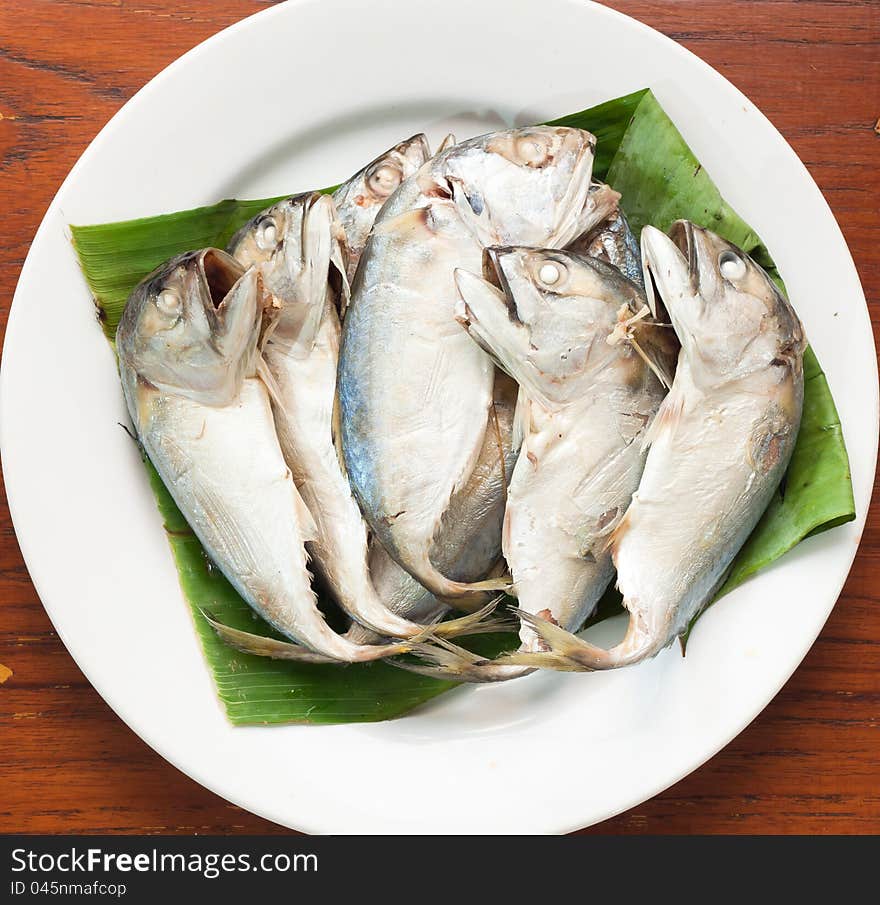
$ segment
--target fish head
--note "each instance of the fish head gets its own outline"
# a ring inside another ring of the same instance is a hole
[[[346,275],[346,254],[344,234],[337,219],[333,199],[326,195],[311,192],[284,199],[254,217],[233,236],[227,249],[241,264],[257,268],[278,312],[271,334],[310,348],[328,298],[343,308],[347,305],[349,291]]]
[[[254,372],[262,317],[262,295],[258,276],[254,269],[247,270],[228,254],[217,249],[210,248],[173,257],[149,275],[132,291],[115,334],[120,360],[137,375],[160,390],[215,405],[225,405],[238,395],[243,379]]]
[[[435,192],[446,192],[483,245],[527,245],[543,248],[564,246],[609,214],[616,206],[618,195],[606,186],[602,191],[590,190],[596,138],[584,130],[566,127],[540,126],[496,132],[457,145],[427,165],[438,181]]]
[[[350,207],[355,210],[365,211],[371,208],[381,207],[402,182],[414,174],[431,156],[426,136],[420,133],[396,145],[375,159],[336,190],[334,197],[339,208]]]
[[[799,367],[804,345],[803,329],[797,316],[764,269],[740,249],[711,231],[684,220],[673,223],[668,235],[649,225],[642,230],[641,245],[649,303],[656,311],[658,293],[680,340],[684,357],[690,363],[693,374],[715,380],[723,376],[736,378],[771,365]]]
[[[430,156],[430,152],[426,137],[420,133],[396,145],[379,156],[334,191],[333,196],[348,246],[348,277],[353,279],[362,252],[378,212],[404,181],[417,172]]]
[[[482,278],[457,270],[457,282],[460,299],[455,316],[470,334],[530,395],[550,408],[569,401],[621,354],[606,341],[615,326],[622,308],[634,315],[644,301],[639,289],[605,261],[556,250],[541,250],[525,247],[492,247],[484,250]]]

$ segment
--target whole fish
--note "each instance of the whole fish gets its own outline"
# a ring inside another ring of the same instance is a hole
[[[257,375],[260,361],[258,343],[265,315],[260,277],[254,269],[245,271],[232,257],[214,248],[175,257],[152,273],[133,291],[121,318],[116,337],[125,399],[139,439],[164,483],[210,557],[248,604],[277,630],[320,655],[346,661],[370,660],[407,650],[406,645],[358,646],[332,632],[318,609],[307,566],[305,543],[317,538],[315,524],[281,452],[265,383]],[[316,659],[315,655],[294,645],[302,659]]]
[[[589,193],[595,138],[582,130],[558,127],[539,127],[494,133],[460,143],[435,156],[399,187],[381,210],[364,251],[352,288],[352,304],[345,321],[339,371],[342,447],[351,484],[370,528],[391,556],[437,597],[453,598],[504,586],[504,580],[468,583],[445,576],[432,560],[437,533],[452,496],[465,485],[482,451],[488,424],[494,379],[493,363],[461,330],[454,320],[455,268],[479,269],[483,245],[515,242],[562,247],[613,210],[618,196],[609,189],[600,196]]]
[[[334,440],[333,422],[340,329],[338,300],[347,296],[344,254],[345,238],[330,196],[308,192],[277,203],[245,224],[230,241],[229,250],[243,266],[257,268],[278,315],[263,347],[280,445],[297,487],[315,521],[316,533],[306,547],[338,604],[364,626],[384,635],[409,638],[423,635],[427,626],[402,618],[385,605],[371,583],[367,562],[367,531],[338,456]],[[482,617],[473,615],[434,627],[436,635],[456,635],[473,628]]]
[[[457,553],[448,562],[449,574],[459,580],[474,581],[485,576],[500,557],[500,538],[504,494],[496,479],[497,443],[494,438],[486,441],[481,457],[482,467],[476,468],[474,477],[449,505],[457,513],[444,533],[448,539],[439,541],[439,547],[454,546]],[[349,259],[348,274],[352,280],[375,218],[383,204],[403,180],[407,179],[431,156],[425,135],[419,134],[399,144],[374,160],[334,192],[337,213],[345,233]],[[369,571],[379,599],[399,616],[418,622],[429,622],[450,609],[415,580],[389,556],[379,542],[370,542]],[[506,475],[511,473],[515,454],[511,455],[509,390],[502,386],[494,400],[504,445]],[[355,622],[346,636],[363,643],[378,642],[381,636]],[[454,136],[449,134],[437,147],[437,154],[456,144]],[[491,507],[495,512],[494,518],[484,517]],[[507,379],[502,377],[495,386]]]
[[[643,230],[641,244],[650,296],[656,286],[682,344],[675,380],[650,431],[650,448],[644,473],[629,510],[614,532],[612,551],[624,604],[631,616],[625,640],[608,651],[589,644],[544,621],[529,620],[548,646],[579,669],[605,669],[631,664],[654,655],[684,633],[693,617],[710,602],[736,555],[765,510],[787,467],[798,433],[802,411],[804,333],[798,317],[764,270],[740,249],[706,229],[679,220],[668,235],[650,226]]]
[[[497,462],[496,442],[487,439],[481,457],[485,467],[475,469],[476,479],[469,480],[458,504],[453,500],[449,506],[460,516],[446,532],[448,540],[439,542],[441,546],[448,546],[454,537],[457,557],[449,561],[450,574],[459,580],[473,581],[483,577],[500,557],[500,526],[503,513],[503,495],[488,464]],[[383,204],[404,179],[408,178],[431,156],[425,136],[420,134],[402,142],[379,157],[337,189],[334,195],[338,216],[345,232],[349,256],[348,275],[352,280],[375,218]],[[437,618],[449,609],[414,579],[386,553],[383,546],[373,539],[369,551],[369,570],[377,595],[387,607],[400,616],[418,622],[425,622]],[[346,636],[363,643],[378,642],[381,636],[355,622]],[[479,514],[489,506],[487,493],[492,498],[497,517],[482,524]],[[495,400],[499,420],[504,422],[506,397],[503,391]],[[448,135],[438,147],[436,153],[440,153],[455,144],[454,136]],[[502,429],[506,453],[510,452],[510,436]],[[507,465],[507,475],[513,469],[511,460]],[[474,520],[469,516],[470,510],[478,514]],[[470,531],[479,527],[476,535]]]
[[[348,247],[348,280],[353,279],[360,257],[377,214],[382,206],[404,180],[408,178],[420,168],[431,155],[426,137],[420,133],[396,145],[378,157],[335,190],[333,196],[339,220],[345,235]]]
[[[623,517],[641,475],[646,453],[643,441],[666,391],[652,369],[629,342],[607,342],[622,321],[637,333],[642,354],[664,349],[663,330],[644,317],[645,297],[641,290],[607,262],[569,252],[520,248],[490,248],[484,256],[484,279],[460,270],[456,275],[461,298],[456,315],[471,337],[519,382],[523,443],[509,487],[503,534],[503,551],[511,573],[520,613],[537,615],[569,631],[576,631],[593,611],[614,574],[608,539]],[[422,657],[469,681],[496,681],[521,675],[531,666],[558,666],[559,660],[526,622],[520,630],[521,651],[490,663],[448,663],[449,651],[439,650]]]

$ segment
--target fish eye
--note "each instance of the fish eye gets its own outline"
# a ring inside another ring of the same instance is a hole
[[[176,290],[168,288],[164,288],[158,295],[156,299],[156,308],[163,314],[170,318],[175,318],[180,316],[182,309],[182,302],[180,296]]]
[[[546,261],[539,267],[537,275],[539,282],[547,288],[552,289],[558,287],[566,275],[565,267],[557,262],[551,261]]]
[[[274,218],[270,216],[265,216],[257,225],[255,238],[257,246],[262,250],[267,251],[275,248],[278,242],[278,228]]]
[[[549,144],[543,137],[533,134],[518,138],[516,144],[516,155],[521,164],[531,167],[540,167],[547,163],[550,156]]]
[[[746,263],[739,255],[730,250],[726,250],[720,253],[718,260],[718,264],[721,275],[728,280],[733,280],[740,279],[746,274]]]
[[[401,183],[403,174],[399,168],[387,162],[383,162],[378,164],[367,173],[365,179],[367,188],[376,196],[382,198],[389,196]]]

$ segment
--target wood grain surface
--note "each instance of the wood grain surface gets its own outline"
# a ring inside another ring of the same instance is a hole
[[[585,832],[614,833],[877,833],[880,825],[880,517],[873,508],[858,558],[830,620],[801,667],[763,714],[727,748],[692,775],[649,802]],[[270,833],[287,831],[235,807],[197,785],[155,754],[112,713],[74,665],[42,609],[19,552],[4,496],[0,512],[0,662],[14,672],[0,687],[0,832]],[[695,51],[754,100],[795,148],[825,194],[846,236],[864,285],[876,332],[880,283],[880,125],[880,4],[875,0],[610,0],[608,5],[644,21]],[[10,300],[32,237],[63,177],[101,127],[137,89],[179,55],[218,30],[270,4],[249,0],[4,0],[0,5],[0,325],[5,329]]]

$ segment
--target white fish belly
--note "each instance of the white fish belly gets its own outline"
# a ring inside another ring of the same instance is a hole
[[[302,595],[313,601],[303,544],[308,528],[302,520],[302,505],[291,474],[279,448],[266,389],[260,380],[246,379],[237,401],[226,407],[210,407],[180,397],[162,396],[154,402],[151,419],[142,434],[146,450],[180,509],[212,559],[246,601],[268,621],[287,634],[296,634],[295,601]]]

